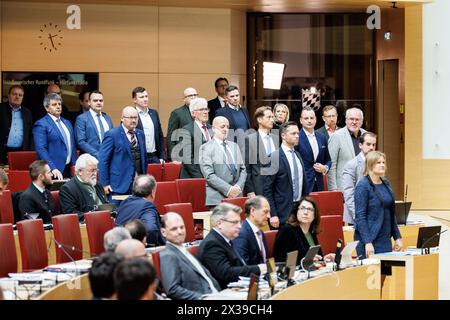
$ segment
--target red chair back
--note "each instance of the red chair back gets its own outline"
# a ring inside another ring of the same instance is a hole
[[[7,277],[9,273],[13,273],[17,272],[17,259],[15,243],[12,224],[8,223],[9,224],[0,224],[0,277]]]
[[[328,215],[343,215],[344,208],[343,207],[343,195],[341,191],[324,191],[320,192],[312,192],[309,194],[316,202],[318,206],[321,216]]]
[[[12,192],[25,191],[31,183],[31,178],[28,170],[9,170],[8,173],[9,180],[8,189]]]
[[[162,280],[161,274],[160,257],[160,251],[162,250],[158,250],[151,253],[152,257],[152,262],[158,278],[161,280]]]
[[[109,211],[99,211],[95,212],[88,212],[84,214],[86,225],[89,243],[90,251],[91,256],[97,256],[101,254],[105,251],[104,246],[104,234],[110,229],[114,228],[114,222]]]
[[[164,165],[163,171],[164,173],[164,181],[174,181],[180,177],[181,166],[182,164],[181,163],[167,162]]]
[[[55,208],[55,212],[56,214],[60,214],[61,213],[60,209],[59,196],[59,190],[55,191],[51,191],[51,194],[54,202]]]
[[[181,215],[183,219],[185,225],[186,235],[185,242],[191,242],[195,241],[195,227],[193,215],[192,204],[190,203],[177,203],[173,204],[168,204],[164,205],[165,212],[175,212]]]
[[[248,197],[237,197],[235,198],[225,198],[220,201],[223,203],[230,203],[235,205],[241,208],[242,209],[241,216],[241,220],[244,220],[245,218],[245,202],[250,198]]]
[[[198,254],[199,249],[199,245],[193,245],[188,247],[187,246],[187,250],[194,256],[196,256],[197,252]]]
[[[325,175],[327,174],[323,175],[323,180],[324,190],[322,191],[328,191],[327,179],[327,175]]]
[[[74,260],[82,260],[82,249],[83,251],[80,228],[77,214],[63,214],[61,215],[53,216],[52,220],[54,236],[57,242],[61,244],[63,248],[62,249],[55,243],[56,258],[56,262],[59,263],[71,262],[70,256]]]
[[[32,162],[36,160],[36,152],[34,151],[18,151],[14,152],[8,152],[8,162],[9,170],[26,170],[28,173],[29,167],[29,166]]]
[[[167,204],[180,203],[178,195],[177,188],[175,181],[163,182],[157,182],[156,191],[155,196],[154,203],[157,208],[160,215],[164,214],[166,212],[164,206]]]
[[[268,246],[267,258],[272,258],[273,256],[273,250],[276,236],[278,232],[278,230],[270,230],[264,232],[266,238],[267,248]]]
[[[186,203],[192,203],[193,208],[193,212],[209,211],[209,208],[205,206],[206,192],[206,179],[202,178],[194,178],[190,179],[177,179],[176,181],[177,189],[179,197],[179,202]]]
[[[22,270],[25,272],[45,268],[48,264],[48,257],[45,236],[42,219],[35,219],[33,220],[25,220],[17,222],[17,227],[21,252],[22,266]]]
[[[319,228],[320,232],[321,231],[318,235],[318,241],[321,246],[323,254],[325,255],[329,253],[335,253],[338,239],[344,241],[343,228],[342,230],[343,221],[343,217],[340,215],[332,215],[328,216],[321,216],[321,220]]]
[[[4,190],[2,196],[0,196],[0,223],[9,223],[14,224],[14,216],[12,200],[11,191],[9,190]]]
[[[147,165],[147,172],[148,174],[153,176],[157,182],[163,181],[163,168],[162,164],[153,164],[153,163]]]

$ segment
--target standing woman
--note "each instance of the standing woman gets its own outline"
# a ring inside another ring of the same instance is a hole
[[[359,241],[357,248],[358,255],[364,258],[369,257],[375,253],[381,253],[395,251],[399,251],[403,246],[395,215],[395,198],[390,184],[385,177],[386,167],[386,158],[385,154],[378,151],[372,151],[367,154],[364,173],[365,177],[358,182],[355,189],[355,232],[354,239]],[[392,248],[391,237],[396,241]]]
[[[289,121],[289,109],[286,105],[281,103],[276,103],[273,109],[274,119],[274,124],[273,129],[279,129],[281,125]]]

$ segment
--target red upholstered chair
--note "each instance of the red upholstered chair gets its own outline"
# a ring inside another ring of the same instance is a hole
[[[323,181],[324,187],[324,191],[328,191],[327,179],[327,175],[325,175],[327,174],[323,175]]]
[[[61,213],[60,209],[59,196],[59,190],[55,191],[51,191],[51,193],[55,206],[55,213],[57,214]]]
[[[263,232],[265,235],[268,248],[268,254],[267,258],[269,258],[273,257],[273,251],[275,240],[278,230],[271,230]]]
[[[199,249],[199,245],[193,245],[188,247],[187,246],[187,250],[194,256],[196,256],[197,252],[198,254]]]
[[[104,243],[103,238],[105,233],[110,229],[114,228],[114,222],[109,211],[99,211],[95,212],[88,212],[84,214],[86,225],[89,243],[90,251],[91,256],[98,256],[104,252]]]
[[[15,243],[12,224],[8,223],[9,224],[0,224],[0,277],[7,277],[9,273],[13,273],[17,272],[17,260]]]
[[[245,202],[250,198],[248,197],[237,197],[235,198],[225,198],[220,201],[223,203],[230,203],[235,205],[241,208],[242,209],[241,216],[241,220],[244,220],[245,218]]]
[[[190,203],[177,203],[173,204],[168,204],[164,205],[165,210],[166,214],[168,212],[175,212],[181,215],[183,219],[185,225],[186,233],[186,237],[185,241],[187,242],[191,242],[195,241],[195,226],[194,222],[192,204]]]
[[[175,181],[175,180],[180,178],[181,165],[183,165],[181,163],[167,162],[164,164],[163,173],[164,171],[163,181]]]
[[[193,178],[191,179],[178,179],[174,182],[176,182],[179,198],[179,202],[185,203],[187,202],[192,203],[193,208],[193,212],[209,211],[209,208],[205,206],[206,192],[206,180],[203,178]]]
[[[163,182],[157,182],[156,191],[155,196],[154,203],[157,208],[160,215],[164,214],[165,210],[164,205],[167,204],[180,203],[178,196],[177,187],[175,181],[165,181]]]
[[[8,173],[9,180],[8,189],[12,192],[25,191],[31,183],[31,178],[28,170],[9,170]]]
[[[152,257],[152,262],[158,278],[161,280],[161,272],[160,259],[160,255],[159,255],[161,250],[159,250],[151,253]]]
[[[70,257],[74,260],[78,260],[82,259],[82,245],[81,234],[77,214],[64,214],[60,215],[54,216],[53,215],[52,220],[54,235],[54,239],[62,245],[62,250],[55,242],[56,258],[56,263],[63,263],[72,261]],[[72,246],[74,249],[73,251]]]
[[[17,227],[21,252],[22,266],[22,270],[26,272],[44,268],[48,265],[48,258],[47,247],[42,219],[35,219],[33,220],[25,220],[17,222]]]
[[[14,224],[14,217],[13,206],[12,202],[11,191],[7,190],[6,189],[1,197],[0,195],[0,223],[9,223]]]
[[[24,170],[28,171],[29,170],[29,166],[32,162],[36,160],[36,152],[34,151],[18,151],[14,152],[8,152],[8,162],[9,170]]]
[[[153,176],[157,182],[163,181],[163,165],[161,164],[156,164],[152,163],[147,165],[147,172],[148,174]]]
[[[321,216],[321,222],[319,228],[320,232],[318,235],[318,241],[321,246],[323,254],[325,255],[329,253],[335,253],[338,239],[344,240],[343,230],[342,227],[343,223],[343,219],[342,215],[331,215],[329,216]]]
[[[343,207],[343,195],[341,191],[324,191],[320,192],[312,192],[309,194],[316,202],[318,206],[321,216],[328,215],[343,215],[344,208]]]

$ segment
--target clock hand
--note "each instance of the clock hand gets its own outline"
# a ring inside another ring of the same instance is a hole
[[[53,37],[56,37],[58,35],[54,35],[52,36],[49,32],[49,37],[48,37],[50,40],[53,47],[54,49],[55,47],[53,40]]]

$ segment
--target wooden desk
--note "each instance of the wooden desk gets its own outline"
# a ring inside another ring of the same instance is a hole
[[[92,294],[89,281],[88,274],[84,274],[71,280],[61,283],[54,287],[48,290],[38,297],[37,296],[37,300],[89,300],[92,298]]]

